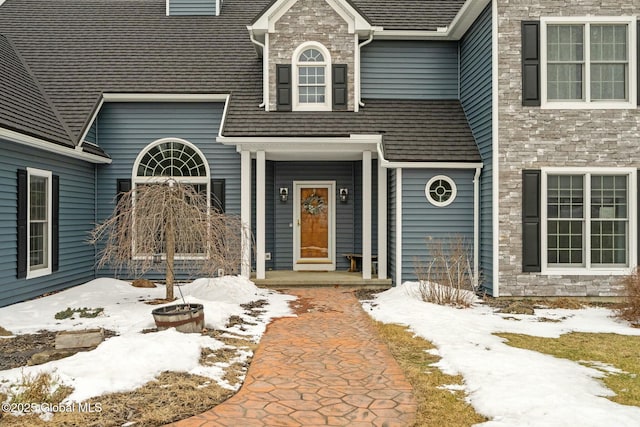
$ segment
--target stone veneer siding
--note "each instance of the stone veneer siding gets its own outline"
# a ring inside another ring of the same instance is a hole
[[[638,110],[543,110],[539,107],[523,107],[521,101],[521,21],[553,16],[630,16],[640,11],[640,0],[617,1],[613,0],[548,1],[534,2],[527,0],[499,0],[498,5],[499,44],[498,48],[499,146],[498,158],[499,168],[499,280],[500,296],[614,296],[620,294],[619,276],[561,276],[522,272],[522,193],[522,170],[553,166],[584,167],[640,167],[640,115]]]
[[[336,11],[323,0],[299,0],[275,23],[275,33],[270,33],[268,43],[269,53],[269,104],[271,112],[276,110],[276,64],[292,64],[292,56],[295,49],[302,43],[312,41],[320,43],[330,51],[332,64],[347,64],[348,74],[348,110],[353,111],[354,103],[354,59],[356,44],[355,35],[348,32],[348,25]]]

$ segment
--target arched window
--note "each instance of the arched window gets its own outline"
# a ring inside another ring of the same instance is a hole
[[[294,109],[301,110],[326,110],[330,109],[331,103],[330,96],[331,98],[331,59],[329,53],[326,48],[320,44],[311,42],[299,46],[294,53],[293,59],[294,77]]]
[[[194,184],[201,182],[205,185],[208,181],[209,171],[203,155],[196,147],[186,141],[178,139],[164,139],[155,142],[146,147],[138,157],[134,174],[134,181],[147,183],[163,181],[171,177],[177,181]]]
[[[138,156],[134,164],[132,177],[133,187],[164,184],[169,178],[181,184],[190,185],[196,192],[206,195],[208,207],[210,203],[210,171],[204,155],[196,146],[184,140],[176,138],[166,138],[154,142],[145,147]],[[184,257],[191,258],[194,254],[187,255],[178,247],[176,251]],[[154,255],[158,254],[138,254],[141,256]],[[135,253],[139,251],[134,248]]]

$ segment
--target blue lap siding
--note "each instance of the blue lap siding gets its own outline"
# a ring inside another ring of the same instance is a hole
[[[475,170],[440,170],[418,169],[402,169],[402,281],[417,279],[415,268],[418,263],[426,264],[430,262],[429,247],[435,241],[446,241],[460,237],[464,240],[469,250],[469,256],[472,257],[473,239],[473,179]],[[437,175],[444,175],[450,177],[455,182],[457,189],[457,195],[455,199],[450,205],[443,207],[436,207],[427,200],[425,193],[425,187],[430,178]]]
[[[363,47],[361,55],[361,89],[363,98],[386,99],[458,99],[458,42],[416,41],[375,41]]]
[[[480,179],[480,200],[481,204],[480,223],[480,265],[482,286],[491,294],[493,277],[492,190],[493,180],[492,157],[492,62],[491,54],[492,48],[492,27],[491,4],[489,4],[461,41],[461,64],[460,79],[461,102],[480,152],[483,163],[483,168]]]
[[[94,278],[94,248],[86,242],[95,220],[95,186],[94,165],[86,162],[1,140],[2,152],[0,159],[0,307],[44,294],[83,283]],[[60,179],[60,194],[59,203],[60,211],[59,234],[59,270],[49,275],[31,279],[17,279],[17,169],[35,168],[50,171]]]
[[[179,138],[191,142],[201,150],[210,166],[211,178],[224,178],[226,182],[226,212],[239,215],[240,209],[240,157],[233,146],[224,146],[216,141],[223,110],[223,103],[105,103],[98,117],[98,144],[113,158],[113,164],[98,167],[98,219],[103,220],[113,212],[117,179],[131,179],[135,160],[140,152],[149,144],[161,138]],[[109,269],[102,269],[99,275],[111,275],[115,273]],[[128,277],[127,273],[123,272],[122,277]]]
[[[196,15],[216,15],[216,0],[169,0],[169,15],[172,16],[187,15],[191,16]],[[219,1],[222,3],[222,0]]]
[[[267,208],[267,233],[271,223],[274,231],[274,245],[266,245],[272,249],[273,268],[277,270],[292,270],[293,264],[293,182],[319,180],[336,182],[336,193],[341,188],[348,188],[350,197],[346,203],[339,202],[336,194],[336,270],[347,270],[349,265],[343,253],[362,252],[361,240],[362,230],[361,214],[362,210],[361,177],[357,176],[362,174],[361,162],[343,162],[273,162],[273,169],[275,178],[272,194],[275,201],[277,191],[283,187],[289,189],[289,200],[285,203],[278,201],[273,205],[273,217],[270,217],[271,213]],[[374,236],[373,250],[374,254],[377,247]],[[374,186],[373,193],[377,192],[374,177],[373,182]],[[376,220],[375,215],[373,219],[375,229]]]

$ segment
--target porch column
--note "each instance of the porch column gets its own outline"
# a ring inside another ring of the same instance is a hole
[[[266,248],[265,217],[266,212],[265,205],[265,199],[266,195],[265,186],[265,172],[266,166],[265,155],[265,151],[257,151],[256,162],[256,243],[257,247],[256,270],[256,279],[265,279],[265,246]]]
[[[371,278],[371,258],[372,252],[371,248],[372,240],[372,217],[371,213],[372,205],[372,165],[371,167],[372,153],[369,151],[363,151],[363,162],[362,166],[363,178],[362,198],[363,202],[362,217],[363,224],[362,237],[362,278],[366,280]]]
[[[252,242],[251,237],[251,152],[242,150],[241,153],[241,220],[243,228],[242,245],[241,275],[246,278],[250,278],[251,272],[251,246]]]
[[[377,259],[378,263],[378,279],[387,279],[387,169],[382,167],[380,157],[377,162],[378,182],[378,225],[378,255]]]

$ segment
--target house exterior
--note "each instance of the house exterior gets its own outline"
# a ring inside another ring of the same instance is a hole
[[[387,280],[394,283],[416,279],[416,264],[430,261],[428,241],[461,237],[469,244],[473,276],[493,296],[617,296],[617,279],[638,265],[637,194],[637,53],[636,4],[574,1],[530,3],[498,0],[272,0],[87,0],[79,1],[5,0],[0,8],[0,304],[5,305],[114,273],[109,267],[96,269],[97,248],[87,243],[89,230],[112,213],[119,192],[172,177],[207,192],[212,207],[238,216],[253,231],[255,246],[247,239],[238,273],[263,279],[273,270],[324,272],[350,269],[345,253],[362,255],[362,280]]]

